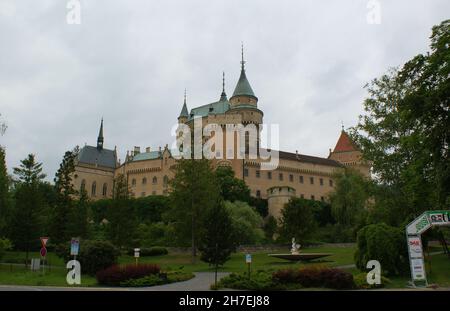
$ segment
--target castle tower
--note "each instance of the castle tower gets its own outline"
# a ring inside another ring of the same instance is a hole
[[[182,108],[182,109],[178,118],[178,122],[179,124],[183,124],[187,122],[189,114],[188,115],[188,111],[186,103],[186,91],[185,89],[184,98],[184,102]]]
[[[98,150],[102,150],[103,148],[104,141],[103,132],[103,117],[101,120],[101,124],[98,137],[97,142],[97,148]]]
[[[296,192],[294,188],[287,186],[281,186],[277,187],[272,187],[267,189],[268,207],[268,214],[274,217],[279,221],[281,217],[281,212],[284,207],[284,205],[288,203],[290,199],[296,196]]]
[[[365,176],[370,177],[370,163],[368,163],[362,159],[362,152],[351,139],[342,127],[342,129],[340,136],[333,151],[330,151],[328,158],[337,161],[341,163],[345,166],[350,167],[360,172]]]

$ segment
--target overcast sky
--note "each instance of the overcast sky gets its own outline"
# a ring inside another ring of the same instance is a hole
[[[381,24],[368,24],[368,0],[311,1],[213,0],[167,0],[161,1],[139,0],[81,0],[81,25],[66,24],[67,0],[0,0],[0,117],[9,127],[0,142],[7,149],[7,164],[10,171],[29,153],[35,153],[51,180],[65,151],[77,145],[95,145],[101,117],[104,118],[105,147],[112,149],[117,146],[120,159],[135,146],[157,148],[173,141],[170,132],[182,107],[184,89],[188,88],[188,109],[218,100],[220,96],[222,71],[226,72],[226,92],[231,96],[240,72],[240,45],[244,41],[247,76],[259,101],[258,106],[264,113],[264,123],[280,123],[280,145],[282,150],[326,157],[338,139],[342,120],[346,128],[355,125],[362,110],[362,102],[366,95],[363,85],[393,66],[399,66],[417,54],[427,52],[431,27],[450,17],[450,0],[379,0],[381,7]]]

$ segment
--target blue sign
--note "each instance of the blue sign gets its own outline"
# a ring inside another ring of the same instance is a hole
[[[246,254],[246,263],[249,264],[252,262],[252,258],[251,254]]]
[[[79,239],[75,238],[72,238],[71,241],[71,248],[70,255],[73,256],[77,256],[79,252]]]

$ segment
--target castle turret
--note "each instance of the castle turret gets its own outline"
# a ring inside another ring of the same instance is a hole
[[[98,150],[102,150],[103,148],[104,141],[103,132],[103,117],[101,120],[101,124],[98,137],[97,142],[97,148]]]
[[[187,122],[189,114],[188,111],[186,103],[186,91],[185,89],[184,98],[184,102],[182,108],[182,109],[178,118],[178,123],[183,123]]]
[[[246,76],[245,68],[245,64],[243,52],[243,47],[242,45],[241,58],[241,70],[240,77],[238,81],[232,96],[230,99],[231,107],[232,108],[242,105],[248,105],[257,106],[258,99],[255,95],[251,86]]]

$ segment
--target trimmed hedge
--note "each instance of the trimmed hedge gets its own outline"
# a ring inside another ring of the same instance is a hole
[[[166,248],[162,247],[153,247],[149,248],[140,248],[140,255],[141,257],[156,256],[166,255],[168,254],[168,250]],[[134,256],[134,248],[128,250],[127,254],[131,256]]]
[[[128,281],[130,280],[143,278],[152,275],[158,275],[160,272],[160,266],[153,264],[141,264],[137,265],[133,264],[129,264],[127,265],[115,265],[105,269],[97,272],[96,275],[97,282],[102,285],[115,286],[120,286],[122,282]]]
[[[367,289],[382,288],[386,286],[384,285],[391,283],[391,281],[387,278],[383,276],[381,276],[381,284],[368,284],[367,281],[367,273],[361,273],[354,276],[354,280],[355,284],[358,289]]]

